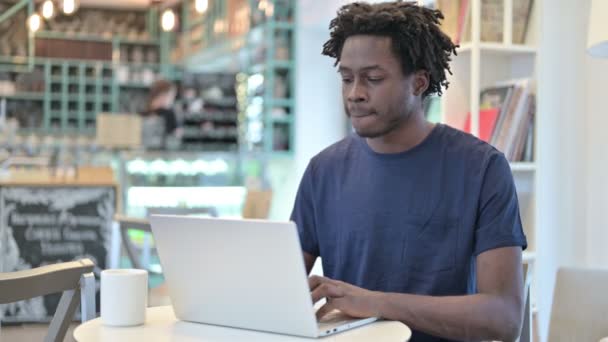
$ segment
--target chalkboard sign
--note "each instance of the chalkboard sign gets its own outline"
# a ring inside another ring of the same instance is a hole
[[[83,258],[90,258],[96,265],[95,271],[98,280],[100,270],[105,268],[111,241],[111,228],[115,205],[115,189],[111,187],[27,187],[23,186],[13,187],[0,187],[0,272],[8,272],[26,269]],[[0,305],[0,320],[7,322],[25,322],[48,321],[54,313],[61,294],[55,294],[14,303]]]

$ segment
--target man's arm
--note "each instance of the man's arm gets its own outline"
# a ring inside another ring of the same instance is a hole
[[[303,252],[304,259],[307,275],[310,274],[316,260],[316,257],[311,254],[307,253],[308,252]]]
[[[309,279],[314,303],[323,298],[328,298],[328,303],[317,312],[318,318],[334,309],[338,309],[351,316],[362,317],[380,316],[386,319],[402,321],[413,329],[444,338],[463,340],[487,340],[514,341],[520,334],[523,316],[524,303],[521,247],[505,247],[482,252],[477,258],[477,281],[478,293],[473,295],[437,297],[394,293],[373,292],[331,279],[313,276]]]

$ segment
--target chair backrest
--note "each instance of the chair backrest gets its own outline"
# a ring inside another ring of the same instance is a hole
[[[273,193],[271,190],[256,190],[248,189],[242,211],[243,218],[258,219],[264,219],[268,218],[269,213],[272,201]]]
[[[151,234],[151,228],[148,220],[129,217],[119,215],[115,215],[115,220],[119,223],[119,227],[122,241],[126,251],[129,259],[134,268],[141,269],[148,269],[141,262],[137,255],[136,247],[131,239],[129,235],[129,230],[137,230],[142,231],[146,233]],[[147,271],[152,272],[152,269]]]
[[[123,243],[129,259],[134,268],[146,270],[152,274],[162,274],[157,270],[150,267],[149,262],[152,246],[151,228],[148,220],[116,215],[115,219],[119,224],[120,232]],[[147,216],[156,214],[161,215],[204,215],[214,217],[218,216],[216,208],[212,207],[185,208],[179,207],[149,207],[147,210]],[[142,258],[138,258],[137,247],[128,232],[134,230],[143,232],[144,242],[142,248]]]
[[[150,266],[151,251],[153,247],[152,235],[150,225],[148,220],[116,215],[115,219],[119,224],[121,238],[129,259],[134,268],[147,270],[150,274],[162,274],[159,270]],[[147,216],[156,214],[161,215],[202,215],[214,217],[218,216],[216,208],[212,207],[185,208],[177,207],[149,207],[147,210]],[[141,247],[142,253],[142,258],[138,257],[138,249],[130,235],[129,231],[140,231],[143,242]]]
[[[154,215],[204,215],[214,217],[219,216],[215,207],[200,207],[194,208],[172,207],[147,207],[147,216]]]
[[[524,297],[525,300],[524,305],[524,314],[522,328],[520,335],[520,337],[515,341],[520,342],[532,342],[532,319],[530,301],[530,291],[532,276],[532,267],[527,263],[523,263]],[[499,342],[497,341],[489,341],[492,342]]]
[[[0,273],[0,304],[4,304],[54,293],[63,292],[55,313],[49,327],[45,342],[56,342],[63,341],[68,327],[74,315],[76,309],[80,302],[82,313],[82,321],[86,321],[95,317],[95,280],[92,271],[95,265],[88,258],[76,261],[68,262],[44,266],[32,269],[6,273]]]
[[[530,289],[532,274],[532,268],[528,263],[523,264],[524,286],[524,294],[525,298],[524,307],[524,315],[523,319],[522,330],[518,342],[532,342],[532,317],[530,301]]]
[[[602,269],[560,268],[557,273],[556,284],[553,299],[548,340],[552,342],[573,341],[598,341],[602,338],[608,336],[608,297],[606,293],[608,289],[608,269]]]

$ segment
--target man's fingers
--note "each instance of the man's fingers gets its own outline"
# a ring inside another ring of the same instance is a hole
[[[316,311],[316,317],[317,321],[321,321],[324,316],[335,309],[334,305],[333,303],[329,301]]]
[[[323,298],[333,299],[334,298],[339,298],[343,296],[343,292],[338,285],[329,282],[325,282],[316,287],[311,293],[313,303],[317,302]]]
[[[328,278],[323,277],[315,275],[313,275],[309,277],[308,280],[310,291],[312,291],[322,284],[330,281],[330,279]]]

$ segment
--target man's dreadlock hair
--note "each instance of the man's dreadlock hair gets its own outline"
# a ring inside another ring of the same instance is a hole
[[[344,43],[348,37],[355,35],[368,35],[387,36],[392,39],[392,51],[401,61],[402,69],[405,75],[420,70],[426,70],[429,74],[430,81],[428,89],[423,93],[423,98],[431,94],[442,95],[442,87],[447,88],[449,83],[446,79],[446,70],[451,74],[449,63],[451,59],[451,53],[455,55],[457,47],[446,34],[441,31],[439,21],[444,18],[440,11],[419,6],[414,2],[404,2],[400,1],[374,4],[359,2],[348,4],[340,8],[336,17],[329,24],[330,38],[323,46],[322,54],[336,59],[335,66],[340,62],[340,57]]]

